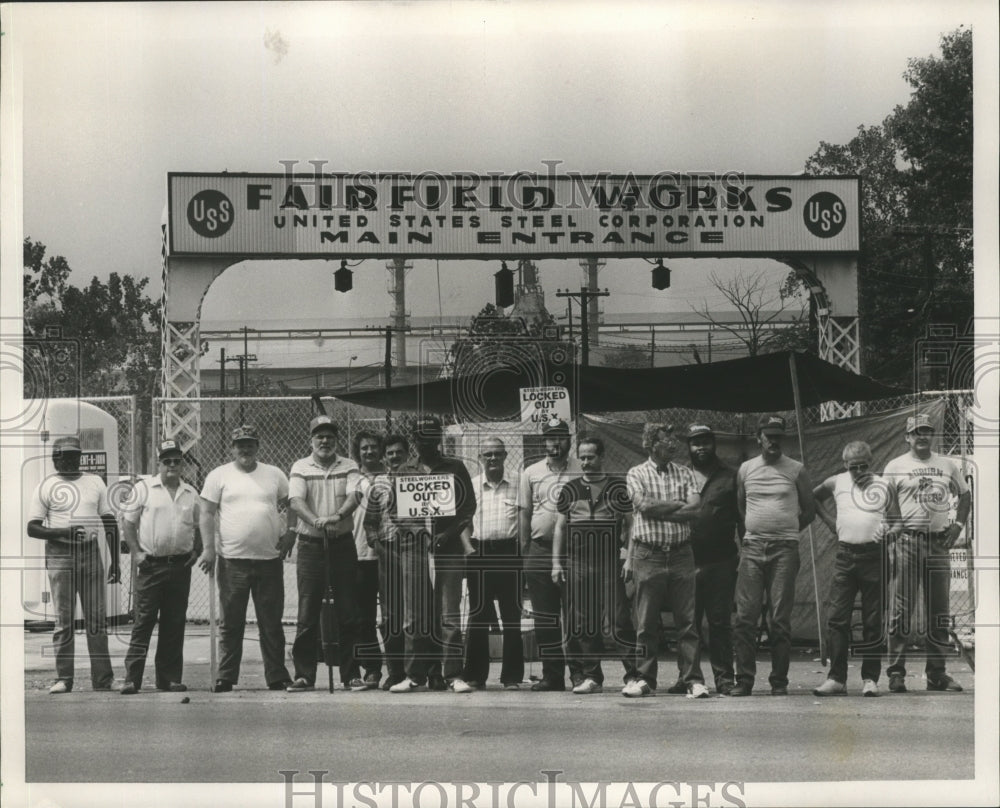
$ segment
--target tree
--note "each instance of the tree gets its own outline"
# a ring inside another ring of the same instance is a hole
[[[623,346],[607,349],[604,353],[601,364],[606,367],[629,368],[645,368],[650,367],[650,358],[647,350],[637,345],[621,345]]]
[[[26,238],[24,242],[24,333],[27,340],[26,351],[32,354],[45,375],[43,389],[36,374],[25,373],[25,395],[73,396],[134,394],[145,399],[155,396],[160,374],[160,305],[144,293],[149,280],[111,273],[106,283],[94,277],[86,287],[78,288],[69,282],[71,271],[67,260],[59,255],[45,260],[46,245]],[[57,366],[70,372],[49,372]]]
[[[468,333],[454,342],[449,350],[449,362],[445,372],[456,375],[479,373],[502,367],[517,367],[527,354],[524,346],[555,338],[548,334],[557,328],[551,314],[544,310],[529,321],[523,318],[507,315],[493,304],[487,303],[481,311],[471,319]]]
[[[799,290],[797,283],[788,280],[776,291],[770,291],[763,271],[739,273],[726,281],[712,271],[708,279],[733,308],[742,322],[741,328],[719,321],[716,315],[709,310],[707,302],[703,301],[700,308],[692,306],[693,310],[706,321],[728,332],[745,345],[749,356],[794,348],[801,348],[808,339],[808,325],[805,308],[798,296]],[[796,300],[798,304],[795,321],[785,328],[778,327],[780,317],[788,311],[794,311]]]
[[[879,126],[859,126],[857,135],[845,145],[823,143],[804,165],[807,174],[859,174],[862,179],[862,230],[864,237],[858,259],[859,309],[863,372],[901,386],[969,386],[971,379],[939,378],[948,368],[937,369],[922,378],[913,376],[917,349],[929,326],[943,326],[958,336],[965,334],[973,313],[972,214],[972,31],[960,28],[941,37],[941,56],[911,59],[903,76],[913,89],[909,103],[898,106]],[[958,361],[954,366],[972,365]]]

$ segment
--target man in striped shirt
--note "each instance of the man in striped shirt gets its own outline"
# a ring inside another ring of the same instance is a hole
[[[647,461],[630,469],[627,475],[628,490],[633,502],[634,517],[624,575],[635,579],[635,619],[637,631],[637,678],[627,683],[621,692],[627,697],[648,696],[656,689],[660,630],[660,614],[667,605],[671,608],[677,633],[680,679],[688,685],[688,698],[704,698],[708,696],[700,665],[700,643],[694,620],[696,571],[690,539],[690,523],[698,516],[700,504],[699,486],[691,470],[670,460],[679,448],[672,426],[652,423],[645,426],[642,444],[648,455]]]
[[[327,580],[327,565],[335,597],[340,654],[339,673],[345,690],[365,690],[368,686],[361,680],[355,652],[360,623],[357,610],[356,585],[358,558],[353,536],[353,513],[359,502],[354,494],[360,469],[352,459],[338,456],[336,450],[338,428],[329,416],[319,415],[310,424],[312,453],[307,457],[296,461],[291,468],[289,480],[290,506],[298,517],[296,530],[298,541],[296,570],[299,602],[296,635],[292,650],[296,678],[287,689],[290,693],[314,689],[320,645],[320,616]]]

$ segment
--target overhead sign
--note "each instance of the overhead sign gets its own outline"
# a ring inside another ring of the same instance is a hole
[[[406,475],[395,478],[396,492],[397,518],[404,519],[424,517],[455,516],[456,510],[454,474],[433,474],[431,475]]]
[[[520,388],[521,410],[521,418],[522,424],[532,424],[539,428],[554,417],[558,417],[567,423],[571,420],[570,400],[568,390],[564,387],[551,386],[543,387]]]
[[[168,174],[169,252],[171,256],[308,257],[480,257],[695,256],[851,253],[859,251],[859,180],[855,177],[791,177],[662,173],[654,175],[558,175],[322,174]]]

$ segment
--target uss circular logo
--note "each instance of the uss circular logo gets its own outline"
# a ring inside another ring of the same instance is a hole
[[[232,226],[234,219],[234,206],[227,196],[219,191],[211,190],[204,190],[196,194],[190,201],[187,207],[187,219],[193,230],[200,235],[207,238],[215,238],[224,235]]]
[[[808,230],[814,235],[820,238],[831,238],[840,233],[846,223],[847,215],[846,206],[838,196],[830,192],[823,192],[815,193],[806,203],[804,211],[804,222]]]

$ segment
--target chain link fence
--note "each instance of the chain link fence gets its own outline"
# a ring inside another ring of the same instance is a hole
[[[189,457],[188,480],[199,489],[206,474],[216,466],[230,462],[230,433],[240,423],[254,424],[261,434],[260,460],[288,471],[294,461],[310,453],[308,423],[317,410],[309,397],[217,398],[185,399],[183,403],[200,407],[202,438]],[[509,469],[520,469],[544,455],[544,444],[536,428],[515,422],[450,424],[445,430],[444,451],[465,461],[472,475],[479,473],[478,454],[482,439],[498,434],[507,444]],[[578,429],[598,432],[624,427],[634,434],[638,423],[659,422],[682,426],[695,421],[710,423],[717,432],[731,435],[740,446],[751,447],[760,413],[736,413],[680,408],[628,413],[597,413],[590,419],[578,419]],[[917,412],[923,406],[944,398],[943,432],[937,450],[964,459],[973,455],[973,435],[966,415],[974,399],[972,390],[921,393],[862,403],[862,415],[874,415],[910,407]],[[349,455],[352,439],[357,430],[409,432],[416,413],[390,413],[325,397],[323,406],[338,426],[340,434],[338,453]],[[969,639],[974,629],[975,583],[971,551],[955,550],[953,554],[952,609],[959,634]],[[193,578],[188,612],[189,622],[204,623],[208,618],[208,588],[206,576],[196,573]],[[285,568],[285,620],[293,624],[297,605],[294,559]],[[626,455],[609,452],[605,465],[610,470],[622,472],[635,462],[637,444]],[[163,408],[171,405],[172,399],[153,400],[152,458],[163,421]],[[803,410],[803,427],[823,423],[819,405]],[[967,547],[974,547],[974,524],[969,520]],[[795,412],[786,412],[790,430],[794,428]],[[435,413],[447,424],[453,420],[450,413]],[[744,458],[751,449],[743,448]]]

